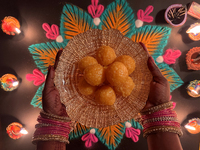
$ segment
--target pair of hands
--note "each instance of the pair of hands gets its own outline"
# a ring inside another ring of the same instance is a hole
[[[170,98],[170,91],[169,84],[167,80],[162,74],[159,69],[156,65],[153,59],[149,54],[148,51],[143,43],[140,43],[143,47],[146,52],[147,52],[149,56],[147,64],[149,69],[151,72],[153,76],[153,79],[150,85],[150,92],[145,106],[144,109],[148,108],[164,103],[168,102]],[[62,52],[62,50],[59,50],[57,54],[54,66],[49,66],[48,73],[46,81],[43,92],[43,101],[42,99],[43,110],[48,113],[54,114],[60,116],[68,116],[66,112],[65,106],[61,103],[59,93],[54,84],[55,70],[57,66],[59,59],[60,56]]]

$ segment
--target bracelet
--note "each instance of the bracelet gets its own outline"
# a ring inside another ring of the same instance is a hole
[[[158,111],[163,110],[168,108],[173,107],[173,102],[172,101],[159,105],[146,109],[145,109],[140,112],[142,114],[140,115],[151,114]]]
[[[150,119],[144,120],[142,124],[144,124],[158,121],[177,121],[179,120],[175,117],[168,116],[170,117],[159,117]]]
[[[33,144],[37,144],[37,142],[42,141],[56,141],[65,143],[69,143],[68,138],[66,138],[62,136],[58,135],[46,134],[45,135],[35,136],[32,140],[32,142]]]
[[[68,122],[72,120],[68,117],[57,116],[57,115],[47,113],[42,110],[40,113],[40,114],[43,118],[47,118],[48,119],[60,121],[64,122]]]
[[[183,135],[183,133],[180,128],[179,128],[172,126],[156,126],[158,127],[154,127],[150,128],[144,132],[143,137],[146,138],[151,134],[153,134],[159,132],[169,132],[174,133],[179,135],[179,137]]]
[[[173,107],[173,102],[170,102],[146,109],[141,112],[141,123],[143,126],[143,130],[144,134],[143,135],[145,138],[149,136],[151,134],[159,132],[170,132],[178,134],[180,137],[183,134],[180,127],[180,123],[178,121],[176,112],[173,110],[174,106]]]
[[[76,122],[70,121],[72,120],[68,117],[63,117],[52,114],[49,114],[43,111],[41,111],[40,114],[37,119],[38,123],[35,126],[36,129],[33,136],[32,141],[33,144],[37,144],[38,141],[57,141],[67,143],[69,143],[68,139],[69,135],[69,134],[73,129],[74,123]]]

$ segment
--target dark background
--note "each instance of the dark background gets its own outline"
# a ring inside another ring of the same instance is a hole
[[[62,10],[64,4],[68,2],[78,6],[87,11],[87,6],[91,4],[90,0],[44,0],[0,0],[0,18],[2,21],[5,16],[14,16],[20,21],[22,33],[20,35],[12,36],[7,35],[0,30],[0,76],[9,73],[15,74],[21,81],[19,88],[17,90],[10,92],[6,92],[0,89],[0,150],[32,150],[36,148],[31,142],[32,135],[34,131],[34,126],[36,123],[36,119],[39,113],[40,109],[34,108],[30,103],[38,87],[35,86],[30,82],[25,79],[26,73],[32,73],[33,69],[37,68],[28,50],[28,47],[33,44],[50,41],[45,36],[45,32],[42,28],[42,24],[46,22],[50,24],[55,24],[60,25],[60,18]],[[200,103],[199,98],[193,98],[187,95],[186,88],[189,82],[196,79],[200,80],[200,71],[188,71],[185,60],[186,53],[192,48],[200,46],[200,41],[195,42],[189,39],[188,35],[185,32],[189,27],[192,24],[200,21],[188,15],[187,22],[181,27],[172,28],[172,32],[167,45],[164,50],[169,48],[182,50],[182,54],[175,64],[171,66],[178,74],[185,83],[179,88],[172,92],[172,100],[178,103],[177,104],[176,110],[179,116],[179,121],[181,122],[184,135],[181,139],[181,142],[184,150],[198,150],[200,138],[199,134],[193,135],[188,133],[184,127],[188,120],[195,117],[200,117]],[[172,4],[181,3],[185,5],[192,1],[186,0],[140,0],[138,1],[134,0],[127,0],[134,11],[135,15],[139,9],[144,9],[149,5],[154,5],[154,10],[150,15],[154,17],[154,21],[149,24],[156,25],[162,25],[169,26],[165,21],[163,16],[166,8]],[[30,134],[24,136],[17,140],[14,140],[8,137],[6,130],[7,125],[16,121],[22,123]],[[139,150],[147,149],[147,144],[145,138],[144,140],[141,134],[139,142],[135,143],[130,139],[124,137],[121,143],[116,150]],[[85,150],[84,143],[79,139],[73,141],[68,145],[68,149]],[[90,149],[100,150],[107,149],[104,145],[99,142]],[[104,5],[105,7],[114,0],[99,0],[99,3]]]

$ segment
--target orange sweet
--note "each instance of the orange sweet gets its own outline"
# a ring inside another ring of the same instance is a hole
[[[100,104],[107,105],[113,105],[116,99],[116,96],[114,90],[109,86],[105,85],[101,87],[96,91],[95,96],[95,102]]]
[[[116,56],[115,52],[111,47],[107,46],[102,46],[98,49],[97,50],[97,55],[96,53],[97,60],[101,65],[105,66],[110,64],[115,60]]]
[[[106,70],[106,78],[111,85],[114,86],[118,86],[125,82],[126,78],[127,80],[128,75],[128,71],[124,64],[120,62],[115,62],[109,66]]]
[[[124,64],[128,70],[128,74],[130,75],[135,69],[135,60],[131,57],[127,55],[123,55],[118,57],[114,60],[120,62]]]
[[[91,85],[93,86],[97,86],[101,84],[105,81],[105,69],[99,64],[94,64],[96,65],[92,65],[88,67],[84,70],[84,77],[87,82]]]
[[[135,85],[131,77],[127,77],[127,78],[124,83],[119,86],[115,86],[114,89],[116,93],[119,93],[117,94],[124,96],[122,97],[126,97],[130,95],[135,86]]]
[[[83,72],[85,68],[87,68],[89,66],[96,64],[98,64],[97,60],[93,57],[89,56],[87,56],[83,58],[79,61],[78,66],[78,68]]]
[[[95,90],[96,92],[97,87],[95,86],[93,86],[87,83],[83,77],[82,77],[79,82],[78,84],[78,88],[81,94],[85,95],[86,96],[94,94]]]

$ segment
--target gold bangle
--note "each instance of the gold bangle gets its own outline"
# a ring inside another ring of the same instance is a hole
[[[42,110],[40,113],[40,114],[43,118],[47,118],[52,120],[64,122],[69,122],[72,120],[68,117],[66,117],[58,116],[53,114],[47,113]]]
[[[173,106],[173,102],[171,100],[170,102],[164,103],[160,105],[155,106],[147,109],[145,109],[140,112],[142,116],[143,115],[152,114],[152,113],[162,110],[169,108]]]
[[[152,127],[148,129],[144,132],[143,137],[146,138],[151,134],[154,134],[160,132],[169,132],[174,133],[179,135],[179,137],[183,135],[183,133],[181,129],[177,127],[171,126],[155,126],[157,127]]]
[[[147,124],[145,123],[150,123],[160,121],[177,121],[178,123],[178,121],[177,117],[173,117],[167,116],[169,117],[160,117],[149,119],[142,121],[142,125]]]
[[[46,134],[45,135],[41,135],[36,137],[33,137],[32,142],[33,144],[37,144],[37,142],[42,141],[56,141],[65,143],[69,143],[68,138],[58,135]]]

